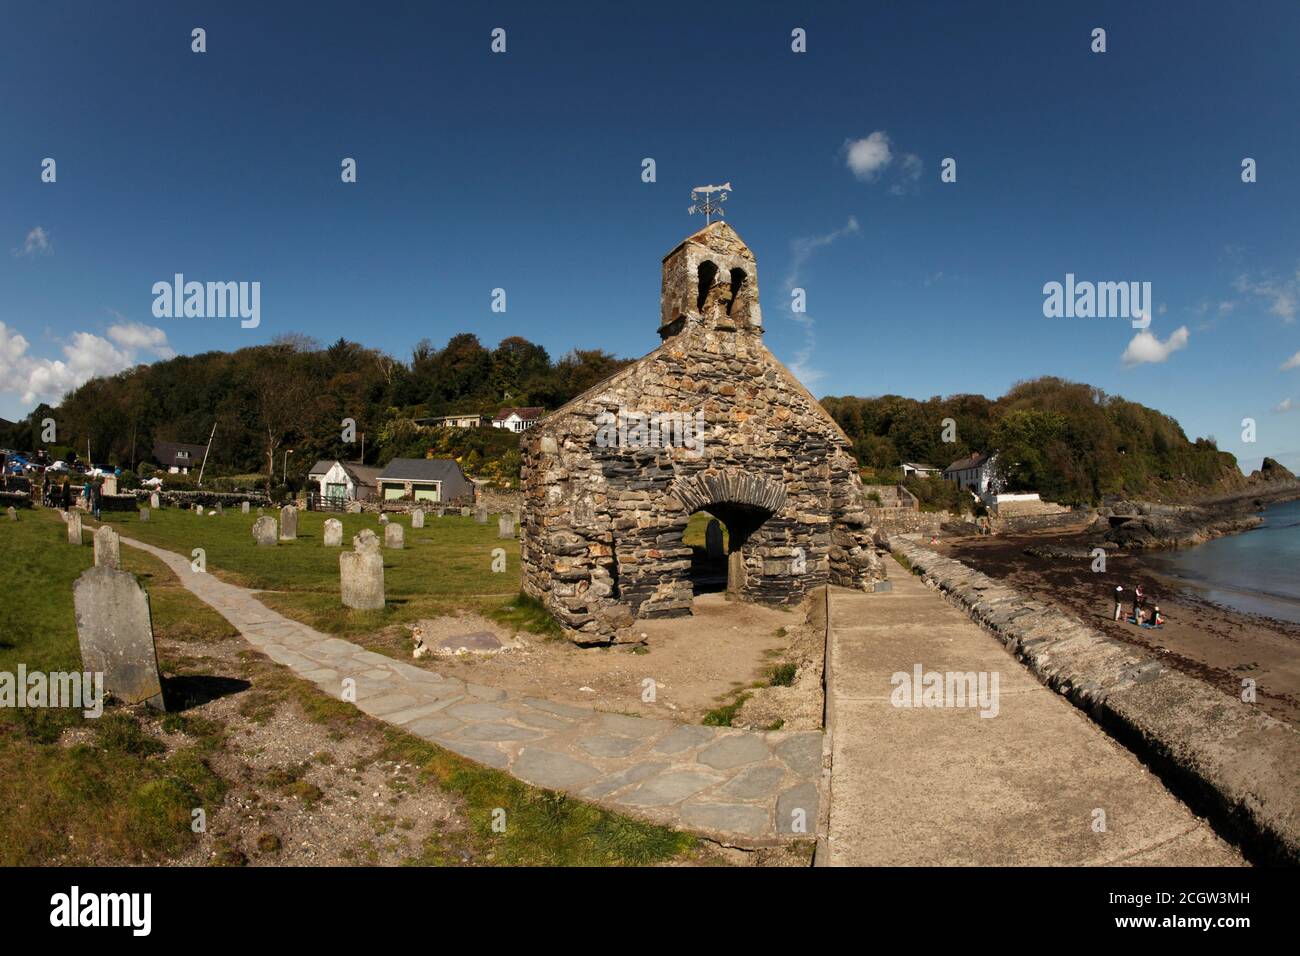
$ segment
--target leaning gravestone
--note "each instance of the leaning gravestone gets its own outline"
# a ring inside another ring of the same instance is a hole
[[[411,516],[411,527],[414,529],[422,529],[425,525],[425,512],[421,509],[416,509]]]
[[[104,690],[128,705],[144,702],[157,709],[165,709],[152,627],[148,596],[131,573],[98,565],[84,572],[74,584],[74,607],[83,667],[87,672],[104,674]]]
[[[499,515],[498,526],[498,537],[502,539],[513,539],[515,535],[514,528],[514,515],[509,513]]]
[[[254,522],[252,531],[256,544],[260,546],[275,546],[277,542],[277,527],[275,519],[269,516],[261,516]]]
[[[241,514],[250,514],[250,503],[247,501],[243,501],[241,504]]]
[[[18,521],[18,515],[16,510],[12,505],[6,509],[6,511],[10,521]]]
[[[67,522],[67,533],[69,543],[80,546],[82,543],[82,523],[81,512],[74,510],[69,512],[69,516]]]
[[[706,526],[705,537],[706,552],[708,557],[718,559],[725,557],[722,527],[720,522],[716,519],[711,519]]]
[[[384,588],[383,559],[379,549],[378,537],[367,528],[353,538],[354,551],[340,553],[341,600],[345,607],[363,610],[375,610],[384,608]]]
[[[475,521],[480,524],[487,524],[488,513],[486,508],[478,508],[475,512]]]
[[[384,543],[386,548],[395,549],[404,549],[404,527],[396,522],[392,522],[385,525]]]
[[[289,541],[296,540],[297,518],[297,508],[291,505],[286,505],[281,509],[280,530],[279,537],[281,541]]]
[[[120,538],[114,529],[107,525],[102,525],[93,533],[94,565],[117,569],[121,569],[120,548]]]
[[[149,500],[151,509],[158,510],[161,506],[159,494],[156,492],[152,492]]]
[[[150,519],[150,509],[146,507],[147,508],[141,508],[139,512],[139,520],[142,522],[148,522]]]
[[[324,547],[342,547],[343,526],[340,520],[331,518],[324,521],[323,540]]]

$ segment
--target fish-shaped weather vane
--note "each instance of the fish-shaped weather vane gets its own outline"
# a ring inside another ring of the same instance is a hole
[[[721,185],[713,185],[697,186],[691,190],[691,197],[693,204],[688,209],[688,214],[703,213],[706,218],[706,225],[710,224],[712,215],[716,214],[721,218],[724,214],[721,204],[726,201],[732,188],[731,184],[728,182]],[[714,194],[718,194],[715,199]]]

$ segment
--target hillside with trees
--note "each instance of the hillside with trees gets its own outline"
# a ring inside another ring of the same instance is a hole
[[[288,336],[264,346],[178,357],[89,381],[66,396],[57,407],[42,405],[0,434],[0,445],[22,449],[40,448],[41,421],[49,416],[57,422],[57,441],[51,449],[55,458],[86,457],[89,443],[91,461],[146,473],[155,440],[206,444],[216,425],[207,467],[209,475],[239,475],[263,485],[298,484],[317,458],[361,459],[364,440],[364,463],[382,466],[395,457],[456,457],[471,476],[508,481],[519,472],[518,435],[495,428],[461,429],[416,426],[413,419],[455,413],[494,414],[504,406],[539,406],[552,410],[628,363],[600,350],[575,350],[554,362],[542,347],[519,337],[506,338],[490,350],[474,335],[462,332],[441,348],[420,341],[406,363],[343,338],[325,347],[303,336]],[[342,421],[354,419],[358,441],[342,442]]]
[[[979,395],[958,395],[920,400],[891,395],[873,398],[827,397],[821,401],[853,441],[856,456],[868,475],[887,481],[900,480],[899,463],[909,461],[942,467],[976,452],[999,451],[999,474],[1009,490],[1037,491],[1046,499],[1068,504],[1095,504],[1108,495],[1178,499],[1241,488],[1246,482],[1233,455],[1218,450],[1213,438],[1188,439],[1178,422],[1165,414],[1085,384],[1045,377],[1019,383],[996,401]],[[945,419],[953,420],[955,441],[944,442]]]
[[[495,428],[459,429],[416,425],[416,419],[454,413],[492,414],[506,406],[539,406],[551,411],[629,363],[600,350],[575,350],[554,361],[543,347],[514,336],[489,349],[473,334],[460,333],[440,348],[421,340],[406,362],[342,338],[327,347],[303,336],[289,336],[264,346],[178,357],[88,381],[53,408],[42,404],[24,420],[0,429],[0,446],[31,450],[40,447],[40,422],[48,416],[58,423],[55,457],[85,456],[88,441],[93,462],[135,471],[149,461],[155,440],[205,444],[216,425],[207,474],[241,477],[249,484],[298,487],[310,466],[319,458],[360,459],[364,440],[364,462],[382,466],[395,457],[455,457],[470,475],[511,485],[519,473],[518,435]],[[1018,383],[1000,399],[965,394],[919,400],[896,395],[823,398],[822,403],[853,441],[853,449],[867,481],[901,481],[900,461],[912,461],[943,467],[974,452],[997,450],[1003,479],[1011,490],[1032,490],[1063,504],[1096,503],[1105,495],[1175,499],[1240,489],[1245,481],[1232,455],[1218,450],[1212,437],[1190,440],[1172,417],[1084,384],[1048,377]],[[949,508],[959,498],[952,484],[937,480],[908,483],[927,505]],[[342,420],[356,421],[357,443],[342,442]],[[954,441],[944,441],[946,419],[955,423]]]

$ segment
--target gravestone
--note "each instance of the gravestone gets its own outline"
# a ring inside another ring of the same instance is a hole
[[[101,494],[106,495],[116,495],[118,492],[118,478],[114,475],[104,475],[102,479]]]
[[[147,508],[141,508],[139,514],[139,520],[142,522],[148,522],[150,519],[150,509],[146,507]]]
[[[67,528],[68,540],[70,544],[81,546],[82,542],[82,520],[80,511],[73,510],[68,513]]]
[[[159,494],[156,492],[152,492],[149,499],[151,508],[156,510],[161,507]]]
[[[422,529],[425,525],[425,512],[421,509],[416,509],[411,516],[411,527],[414,529]]]
[[[486,508],[479,507],[475,512],[475,521],[480,524],[486,524],[488,515]]]
[[[222,502],[217,502],[215,510],[218,515],[224,515],[224,507]]]
[[[722,527],[720,522],[716,519],[711,519],[706,526],[705,541],[707,556],[712,559],[720,559],[725,557]]]
[[[368,529],[353,538],[355,551],[340,553],[340,567],[341,600],[344,607],[362,610],[381,610],[385,604],[384,587],[383,560],[376,535]]]
[[[341,521],[331,518],[324,521],[323,542],[324,546],[329,547],[342,547],[343,527]]]
[[[269,516],[262,516],[255,521],[252,528],[253,536],[257,545],[262,546],[275,546],[277,542],[277,527],[275,519]]]
[[[203,508],[202,504],[198,502],[193,502],[191,510],[200,515],[204,514],[203,513]]]
[[[243,501],[241,504],[241,512],[246,515],[250,513],[250,503],[247,501]]]
[[[118,534],[109,525],[102,525],[93,533],[94,565],[117,569],[121,569],[120,548],[120,542]]]
[[[385,525],[389,523],[389,518],[387,514],[381,513],[378,520],[381,525]]]
[[[13,506],[9,506],[6,510],[10,521],[18,521],[18,515],[16,510]]]
[[[96,566],[84,572],[74,584],[74,607],[83,668],[91,673],[103,673],[104,690],[128,705],[144,702],[159,710],[165,709],[152,627],[148,596],[131,573],[104,566]]]
[[[468,517],[472,513],[472,509],[468,507],[461,507],[460,513],[462,517]]]
[[[498,525],[498,537],[502,539],[514,539],[514,516],[510,513],[506,513],[499,516]]]
[[[404,549],[404,530],[403,526],[396,522],[390,522],[385,527],[384,541],[385,547],[392,549]]]
[[[280,530],[279,539],[282,541],[291,541],[296,540],[297,520],[297,510],[295,506],[291,505],[286,505],[281,509]]]

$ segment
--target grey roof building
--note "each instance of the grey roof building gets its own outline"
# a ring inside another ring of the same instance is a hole
[[[475,492],[473,485],[466,477],[455,459],[429,459],[395,458],[379,473],[377,480],[381,499],[394,500],[409,496],[417,500],[433,500],[446,502],[458,499],[473,500]]]

